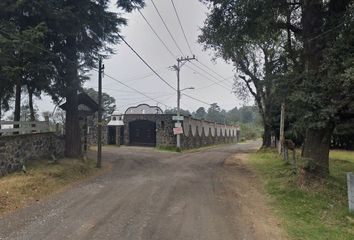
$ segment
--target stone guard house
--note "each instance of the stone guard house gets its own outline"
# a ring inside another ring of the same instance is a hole
[[[110,142],[110,144],[120,145],[122,141],[117,139],[124,139],[124,145],[133,146],[166,147],[176,147],[176,135],[173,134],[173,129],[176,122],[172,120],[173,114],[164,114],[160,108],[156,106],[150,106],[146,104],[142,104],[137,106],[128,108],[123,117],[124,126],[116,126],[115,134],[117,135],[116,142]],[[240,130],[238,126],[229,126],[201,120],[194,119],[189,116],[185,116],[182,125],[184,133],[181,136],[181,145],[183,149],[194,148],[215,144],[230,143],[238,142]],[[124,137],[120,135],[124,133]]]
[[[79,117],[80,131],[82,147],[83,152],[87,151],[89,145],[91,145],[97,142],[97,113],[99,106],[96,101],[91,98],[90,96],[83,92],[78,94],[78,105]],[[102,142],[106,144],[107,140],[106,127],[103,127],[102,134]],[[67,103],[63,103],[65,104],[60,105],[60,108],[66,111],[67,107]]]

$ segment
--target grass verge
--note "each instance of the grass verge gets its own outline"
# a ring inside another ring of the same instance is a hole
[[[179,148],[172,146],[174,147],[170,146],[159,146],[155,148],[155,149],[159,151],[174,152],[181,152],[181,149],[177,149]]]
[[[177,149],[177,147],[171,146],[167,147],[163,146],[156,147],[155,149],[158,151],[175,152],[179,152],[188,153],[197,152],[209,149],[212,149],[218,147],[230,145],[237,144],[235,143],[220,143],[222,144],[208,145],[196,148],[185,148]],[[244,143],[236,143],[238,144],[242,144],[247,142],[242,142]]]
[[[74,160],[66,159],[54,164],[50,164],[46,161],[37,161],[29,165],[26,173],[19,172],[0,178],[0,216],[7,213],[24,206],[33,201],[38,201],[42,198],[56,192],[73,183],[93,175],[102,170],[95,169],[95,163],[93,160],[89,160],[85,163],[80,160]]]
[[[346,172],[354,171],[354,152],[342,151],[332,151],[330,155],[331,159],[330,164],[330,168],[331,176],[323,182],[315,184],[311,186],[303,186],[299,185],[298,176],[292,174],[291,169],[289,165],[284,164],[277,153],[273,151],[260,151],[251,155],[245,163],[255,169],[259,174],[261,179],[264,184],[265,191],[270,195],[271,204],[277,214],[282,220],[291,239],[312,240],[350,240],[354,239],[354,215],[348,212],[348,205],[346,183]]]

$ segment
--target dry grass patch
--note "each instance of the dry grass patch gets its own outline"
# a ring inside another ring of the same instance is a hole
[[[38,201],[42,198],[62,189],[70,184],[99,173],[101,170],[95,169],[95,162],[91,160],[84,162],[80,160],[66,159],[55,164],[51,164],[46,161],[38,161],[28,166],[26,173],[20,172],[16,173],[0,178],[0,215],[14,210],[24,206],[34,201]]]

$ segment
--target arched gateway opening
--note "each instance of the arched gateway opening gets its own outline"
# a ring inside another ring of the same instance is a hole
[[[138,120],[130,123],[129,122],[129,127],[130,145],[137,146],[146,146],[155,147],[156,145],[156,123],[151,121],[145,120]]]

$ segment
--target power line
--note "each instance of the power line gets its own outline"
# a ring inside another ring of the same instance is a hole
[[[118,37],[133,51],[146,66],[148,66],[151,71],[161,80],[174,90],[177,91],[177,90],[164,79],[142,58],[122,36],[118,34]],[[142,92],[138,90],[111,76],[106,73],[105,72],[105,76],[109,77],[109,78],[138,93],[154,101],[156,100],[154,99]],[[39,47],[29,41],[25,41],[27,42],[33,46],[34,46],[39,49],[49,53],[56,57],[60,59],[60,56],[59,56],[52,52],[46,49],[42,48]],[[210,104],[202,100],[190,96],[186,94],[182,94],[196,101],[200,102],[204,104],[210,105]],[[171,108],[171,107],[167,105],[160,102],[159,103],[169,108]],[[0,30],[3,34],[10,35],[4,31],[0,29]],[[98,72],[98,69],[93,68],[91,69],[97,72]],[[4,37],[10,40],[14,40],[10,38],[5,36]]]
[[[206,101],[201,100],[186,94],[181,94],[189,98],[204,104],[210,106],[211,104],[206,102]]]
[[[174,87],[163,78],[148,64],[134,49],[122,36],[118,34],[118,35],[127,46],[132,50],[145,65],[149,68],[150,68],[151,71],[162,81],[171,88],[176,91],[178,90]]]
[[[210,87],[219,84],[216,82],[213,83],[203,87],[197,88],[195,89],[198,90],[202,90]],[[222,81],[220,82],[224,82],[224,80]],[[227,79],[226,80],[230,80],[228,79]]]
[[[173,58],[177,57],[173,54],[173,53],[168,47],[167,45],[158,34],[147,19],[140,10],[138,10],[140,14],[143,18],[150,28],[151,30],[163,45]]]
[[[220,86],[221,86],[225,88],[229,89],[229,86],[220,84],[220,83],[225,81],[225,79],[221,80],[216,77],[207,71],[195,64],[196,63],[191,62],[192,65],[202,71],[207,74],[211,77],[216,80],[216,82],[213,80],[209,79],[211,78],[207,78]],[[199,72],[193,69],[195,71],[198,73]],[[191,66],[190,68],[192,69]],[[201,75],[203,76],[202,73]],[[205,78],[205,75],[204,76]]]
[[[130,106],[141,103],[144,103],[145,101],[143,98],[142,100],[135,102],[127,104],[121,105],[120,107],[122,108],[128,106]],[[169,99],[176,94],[171,94],[168,96],[163,96],[162,98],[162,96],[154,98],[153,98],[154,100],[152,101],[156,101],[157,99],[161,99],[166,98],[165,101]],[[150,100],[152,100],[151,98]]]
[[[152,31],[170,54],[171,54],[172,57],[175,58],[174,54],[172,52],[167,46],[167,45],[161,38],[158,34],[157,32],[152,26],[147,19],[139,9],[139,12]],[[192,54],[192,51],[186,36],[183,28],[173,1],[172,2],[173,6],[177,17],[179,21],[180,26],[183,33],[186,41],[191,52]],[[174,39],[166,24],[153,1],[154,0],[151,0],[162,21],[164,24],[166,29],[169,33],[172,39],[174,40]],[[210,104],[204,101],[188,95],[182,94],[196,101],[200,102],[209,106]],[[177,43],[175,42],[176,45],[179,50],[181,50],[180,49]],[[212,85],[217,84],[219,84],[214,82]],[[181,51],[182,55],[184,54]]]
[[[186,66],[186,67],[200,75],[211,82],[215,85],[216,84],[225,89],[229,91],[231,90],[227,87],[221,84],[219,80],[219,82],[212,79],[197,71],[191,67],[187,65]]]
[[[139,12],[152,31],[163,45],[173,58],[175,58],[174,54],[172,52],[167,46],[167,45],[162,39],[157,32],[152,26],[150,23],[140,10],[139,11]],[[197,60],[199,63],[225,80],[219,81],[219,83],[213,81],[213,84],[209,85],[208,86],[199,88],[200,89],[208,88],[209,87],[218,84],[229,80],[225,78],[204,64]],[[172,3],[174,7],[176,15],[179,21],[180,26],[183,33],[186,41],[188,45],[191,52],[192,53],[190,46],[185,33],[179,17],[173,1],[171,0]],[[199,73],[199,74],[203,76],[203,75]],[[193,71],[195,71],[194,69]],[[223,85],[222,87],[224,87]]]
[[[225,81],[228,81],[228,79],[224,77],[215,71],[211,68],[209,67],[205,64],[201,62],[197,59],[196,61],[203,66],[215,74],[221,78]],[[232,81],[231,83],[233,84]]]
[[[159,11],[157,7],[154,2],[154,0],[151,0],[152,3],[161,20],[162,21],[164,26],[165,26],[165,28],[168,32],[171,38],[175,44],[179,51],[182,55],[183,56],[184,56],[183,52],[177,43],[171,32],[168,27],[165,21]]]
[[[193,55],[193,52],[190,45],[185,32],[182,24],[178,13],[175,5],[173,0],[171,0],[172,5],[177,18],[179,23],[180,27],[185,39],[191,54]]]
[[[155,71],[140,55],[133,49],[131,45],[129,45],[125,39],[120,35],[118,35],[127,46],[139,57],[141,61],[143,61],[145,65],[149,67],[155,74],[157,77],[169,86],[174,90],[176,91],[178,90],[171,85]],[[182,94],[190,98],[203,103],[209,105],[211,104],[205,102],[205,101],[198,99],[194,97],[188,96],[190,95]],[[128,85],[122,83],[123,85],[128,86]],[[141,94],[140,90],[139,93]]]
[[[115,81],[128,88],[148,98],[151,100],[155,101],[156,99],[153,98],[138,90],[128,85],[121,81],[120,81],[117,79],[111,76],[106,73],[105,72],[105,76],[106,76],[114,81]],[[158,102],[161,104],[167,107],[171,107],[161,102]]]
[[[129,94],[135,92],[135,91],[124,90],[118,89],[106,88],[102,88],[105,90],[114,92],[127,93]],[[166,93],[168,92],[143,92],[146,94],[155,94]],[[97,89],[97,87],[95,86],[87,86],[85,87],[90,88]],[[114,84],[116,83],[111,83]]]
[[[145,96],[141,96],[140,98],[135,96],[125,97],[121,97],[120,95],[117,99],[121,101],[134,101],[146,99],[146,97]],[[174,93],[170,93],[168,94],[164,94],[154,95],[156,96],[149,95],[150,97],[155,98],[160,98],[168,96],[175,95]]]

